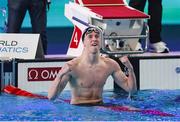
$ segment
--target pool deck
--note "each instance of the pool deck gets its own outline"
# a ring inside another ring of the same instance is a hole
[[[140,54],[131,54],[130,57],[150,57],[148,58],[153,57],[180,57],[180,51],[172,51],[174,52],[164,53],[152,53],[148,52]],[[67,59],[74,58],[73,56],[68,56],[64,54],[52,54],[50,55],[45,55],[45,59],[66,59],[69,58]]]

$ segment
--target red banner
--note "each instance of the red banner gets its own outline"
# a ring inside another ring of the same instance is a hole
[[[38,81],[51,81],[55,79],[58,73],[61,68],[62,67],[48,67],[46,68],[28,68],[28,75],[27,73],[28,78],[27,78],[29,82]]]

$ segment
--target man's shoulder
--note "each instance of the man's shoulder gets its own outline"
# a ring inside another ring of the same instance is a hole
[[[114,60],[110,58],[105,58],[103,57],[102,59],[104,63],[108,68],[109,66],[109,69],[116,70],[120,69],[119,68],[119,66],[118,62],[117,62]]]
[[[70,68],[74,66],[77,66],[80,60],[80,58],[75,58],[65,63],[70,67]]]
[[[101,57],[101,59],[106,63],[115,64],[118,63],[114,60],[108,57]]]

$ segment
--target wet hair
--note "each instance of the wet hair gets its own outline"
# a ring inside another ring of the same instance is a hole
[[[82,35],[82,40],[84,43],[84,39],[86,35],[92,33],[94,31],[96,33],[101,34],[101,32],[100,28],[96,27],[89,27],[85,29]]]

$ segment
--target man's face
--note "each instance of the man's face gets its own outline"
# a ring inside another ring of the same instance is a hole
[[[99,51],[100,47],[101,39],[100,31],[98,29],[94,28],[90,28],[90,30],[89,28],[85,34],[84,43],[84,47],[88,49],[89,51],[94,52],[94,53]]]

